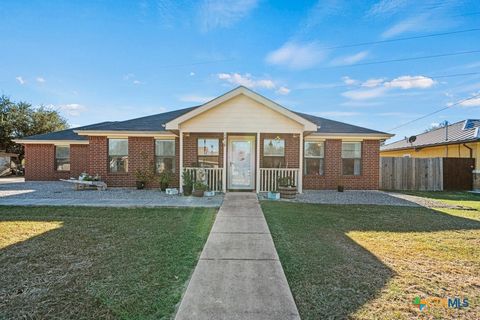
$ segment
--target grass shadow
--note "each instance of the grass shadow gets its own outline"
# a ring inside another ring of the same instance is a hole
[[[0,234],[8,228],[13,236],[18,236],[17,243],[11,240],[0,251],[0,318],[34,318],[89,319],[157,319],[170,317],[181,297],[186,282],[195,266],[214,220],[215,209],[201,208],[174,209],[170,208],[142,209],[50,207],[0,207]],[[57,228],[35,235],[44,225],[53,222],[61,225]]]
[[[272,202],[264,201],[262,206],[278,252],[302,319],[340,319],[358,317],[363,318],[354,314],[369,302],[379,297],[390,281],[397,276],[396,271],[374,254],[382,250],[372,250],[388,244],[394,248],[409,243],[408,239],[420,235],[438,232],[466,230],[480,230],[480,222],[421,207],[402,207],[367,205],[322,205]],[[422,259],[413,248],[409,253],[409,247],[403,248],[405,260]],[[387,294],[393,300],[397,300],[405,293],[389,287]],[[408,313],[408,301],[403,301],[405,307],[400,306],[400,314],[396,317],[401,318],[402,311],[406,319],[416,315]],[[375,316],[365,316],[364,318],[390,318],[381,312],[381,305]],[[384,238],[375,243],[378,234]],[[360,240],[365,240],[366,246],[359,244]],[[388,261],[390,266],[396,261]]]

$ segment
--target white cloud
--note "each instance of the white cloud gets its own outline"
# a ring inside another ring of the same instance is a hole
[[[184,95],[179,98],[181,102],[182,101],[185,102],[202,103],[202,104],[214,99],[216,97],[210,96],[203,96],[192,94],[186,94],[188,95]]]
[[[195,76],[195,72],[190,72],[189,75],[191,76]]]
[[[276,50],[269,53],[266,58],[267,63],[275,65],[282,65],[292,69],[299,70],[311,68],[323,60],[326,56],[324,50],[321,49],[317,43],[313,42],[300,44],[302,43],[287,42],[281,47]]]
[[[468,107],[476,107],[480,106],[480,97],[477,97],[473,98],[469,99],[471,100],[466,100],[460,103],[461,106]],[[480,94],[480,92],[476,93],[479,94]],[[475,96],[474,94],[473,96]]]
[[[355,116],[361,114],[357,112],[335,111],[326,111],[324,112],[318,112],[314,113],[315,115],[320,116],[331,117],[350,116]]]
[[[234,85],[239,86],[244,86],[252,89],[257,88],[261,88],[266,89],[273,90],[277,89],[276,93],[280,94],[285,95],[289,93],[291,90],[284,86],[280,86],[274,81],[270,79],[258,79],[254,77],[248,73],[244,74],[234,73],[219,73],[217,75],[218,79],[222,80]]]
[[[208,31],[217,28],[228,28],[247,16],[258,5],[258,0],[204,0],[200,8],[200,17],[201,29],[204,31]]]
[[[350,76],[345,76],[341,78],[343,79],[342,80],[345,84],[349,85],[353,85],[357,83],[358,81],[349,77]]]
[[[24,85],[26,83],[26,79],[25,81],[22,76],[18,76],[15,78],[19,83],[20,85]]]
[[[58,108],[67,114],[67,115],[72,116],[79,116],[81,112],[83,112],[87,110],[88,109],[84,106],[80,104],[74,103],[70,104],[67,104],[58,106],[60,107]]]
[[[377,87],[379,88],[360,90],[350,90],[342,93],[342,96],[354,100],[364,100],[376,98],[383,96],[386,92],[388,88],[381,87]]]
[[[133,82],[133,84],[137,85],[141,84],[141,81],[137,80],[133,80],[132,84]]]
[[[396,12],[404,7],[409,1],[410,0],[381,0],[374,4],[368,12],[367,11],[367,16],[382,16],[389,15]]]
[[[361,84],[362,87],[366,87],[371,88],[376,87],[384,83],[384,79],[380,78],[377,79],[369,79]]]
[[[279,89],[275,92],[282,95],[286,95],[290,93],[291,90],[287,88],[282,86],[283,87],[277,88]]]
[[[46,82],[46,80],[42,77],[37,77],[36,80],[38,83],[42,84]]]
[[[134,78],[136,76],[132,73],[128,73],[127,75],[126,73],[123,77],[123,80],[127,81]]]
[[[431,78],[423,76],[402,76],[397,78],[396,78],[391,81],[384,83],[385,87],[392,88],[410,89],[417,88],[423,89],[432,87],[436,82]]]
[[[408,18],[401,21],[397,23],[382,33],[382,38],[391,38],[398,35],[408,32],[423,30],[428,23],[429,14],[425,14],[417,16]]]
[[[365,59],[368,56],[369,52],[367,51],[362,51],[355,54],[341,57],[332,60],[331,64],[335,66],[348,65],[350,65],[358,62]]]

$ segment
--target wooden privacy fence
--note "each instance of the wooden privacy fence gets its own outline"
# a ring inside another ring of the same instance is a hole
[[[454,190],[471,190],[473,182],[472,172],[474,163],[474,159],[466,158],[419,158],[397,157],[382,157],[380,163],[380,188],[387,190],[416,190],[431,191]]]

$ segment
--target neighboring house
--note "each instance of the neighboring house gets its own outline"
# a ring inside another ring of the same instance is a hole
[[[378,189],[379,179],[379,159],[380,143],[393,135],[377,131],[292,111],[244,87],[239,87],[200,106],[183,109],[125,121],[101,123],[47,134],[33,136],[15,141],[25,145],[26,171],[26,180],[56,180],[62,178],[76,177],[82,172],[99,175],[111,186],[135,186],[135,171],[154,163],[157,173],[166,170],[174,171],[173,186],[181,186],[181,172],[185,170],[198,171],[198,167],[204,167],[210,188],[217,191],[236,190],[247,190],[266,191],[275,189],[278,176],[287,175],[292,177],[300,192],[304,189],[334,189],[340,181],[347,189]]]
[[[7,175],[11,174],[12,163],[13,159],[17,159],[18,155],[14,153],[9,153],[2,151],[0,151],[0,176]]]
[[[473,171],[474,181],[474,188],[480,188],[480,157],[480,119],[468,119],[408,138],[392,143],[381,146],[381,157],[397,157],[430,158],[437,157],[446,158],[475,158],[475,170]]]

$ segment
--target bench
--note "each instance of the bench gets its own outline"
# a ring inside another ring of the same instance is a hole
[[[97,190],[104,191],[107,189],[107,185],[105,182],[99,181],[89,181],[70,179],[60,179],[60,181],[68,182],[69,183],[73,183],[74,185],[75,190],[84,190],[88,188],[96,188]]]

